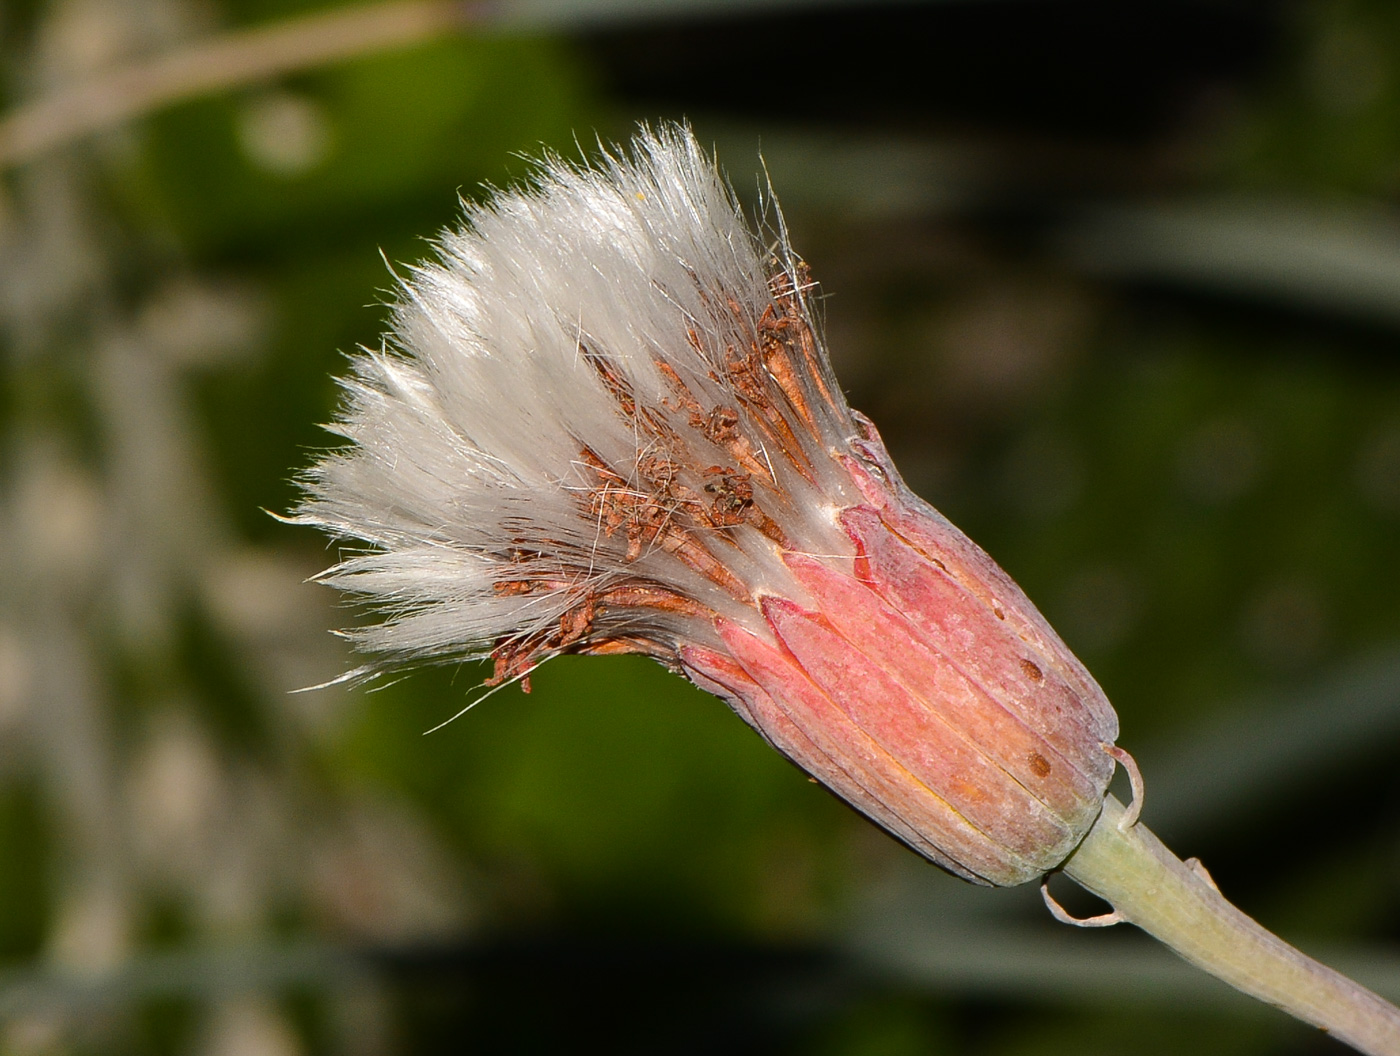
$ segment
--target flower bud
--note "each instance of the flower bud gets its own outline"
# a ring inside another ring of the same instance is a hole
[[[337,431],[351,441],[312,468],[296,519],[368,545],[324,575],[327,581],[370,600],[386,618],[349,636],[385,660],[493,659],[492,686],[527,678],[533,667],[560,653],[639,653],[656,658],[724,699],[784,755],[919,853],[967,880],[1002,885],[1025,882],[1062,863],[1099,815],[1113,763],[1102,748],[1117,736],[1116,718],[1103,693],[1013,582],[971,541],[903,485],[872,425],[845,404],[811,313],[815,285],[778,226],[775,251],[764,248],[687,129],[642,133],[631,158],[606,157],[595,170],[548,162],[534,185],[470,210],[465,227],[442,237],[439,261],[416,268],[396,309],[392,351],[359,355]]]

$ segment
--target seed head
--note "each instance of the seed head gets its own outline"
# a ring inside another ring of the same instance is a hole
[[[322,578],[372,603],[383,620],[347,633],[377,663],[493,658],[492,685],[527,676],[540,663],[561,653],[648,654],[723,698],[782,753],[918,852],[969,881],[1018,884],[1060,864],[1098,816],[1113,763],[1101,748],[1116,738],[1117,720],[1103,693],[1019,589],[977,546],[903,485],[872,424],[845,404],[812,313],[815,285],[778,220],[774,249],[765,248],[688,129],[666,125],[586,168],[547,158],[532,185],[467,208],[462,226],[440,237],[437,260],[414,269],[402,286],[385,347],[356,355],[336,431],[348,441],[307,472],[305,499],[292,518],[365,545]]]

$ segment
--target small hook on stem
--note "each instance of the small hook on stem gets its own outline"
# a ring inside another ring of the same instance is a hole
[[[1084,918],[1075,917],[1067,912],[1051,895],[1048,888],[1049,874],[1041,880],[1040,890],[1048,910],[1057,921],[1077,927],[1089,928],[1106,927],[1120,923],[1124,918],[1116,911]]]
[[[1142,810],[1145,788],[1141,772],[1133,757],[1125,750],[1118,746],[1104,742],[1101,746],[1124,770],[1128,776],[1132,793],[1132,801],[1126,808],[1118,823],[1120,831],[1126,832],[1137,824]]]

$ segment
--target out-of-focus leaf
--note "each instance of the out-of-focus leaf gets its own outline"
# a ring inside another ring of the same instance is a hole
[[[1307,308],[1363,322],[1400,326],[1400,220],[1382,205],[1327,208],[1316,203],[1279,197],[1179,201],[1094,208],[1068,226],[1062,236],[1062,248],[1072,262],[1102,277],[1176,285],[1209,295],[1240,297],[1292,310]]]
[[[380,216],[380,234],[399,229],[390,218],[402,215],[406,202],[426,195],[441,220],[451,214],[443,201],[456,187],[470,192],[481,180],[501,181],[500,159],[515,150],[537,151],[540,141],[567,144],[581,115],[582,78],[563,51],[546,41],[494,37],[453,39],[403,53],[378,56],[302,77],[287,85],[183,106],[152,119],[139,166],[125,188],[136,209],[171,227],[183,243],[200,252],[265,252],[273,245],[283,254],[304,252],[311,244],[344,234],[343,224],[351,220],[375,242],[372,218]]]

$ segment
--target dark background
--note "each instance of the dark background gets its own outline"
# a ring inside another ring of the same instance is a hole
[[[322,540],[268,517],[295,501],[289,478],[325,443],[343,351],[378,341],[390,261],[413,262],[466,197],[528,174],[526,156],[628,137],[636,122],[686,117],[750,203],[764,163],[821,289],[829,344],[853,404],[877,420],[908,480],[1010,570],[1106,687],[1147,778],[1145,821],[1182,855],[1201,855],[1228,897],[1282,935],[1400,997],[1400,805],[1392,778],[1400,752],[1400,11],[1389,2],[1117,3],[1022,2],[558,4],[521,0],[470,32],[184,102],[0,172],[0,1051],[249,1054],[420,1052],[795,1052],[828,1054],[1325,1053],[1342,1047],[1195,974],[1130,931],[1075,932],[1050,922],[1034,890],[978,891],[927,867],[805,780],[716,702],[644,661],[563,658],[433,735],[484,675],[473,668],[416,672],[383,688],[288,692],[332,678],[354,662],[327,630],[359,618],[305,579],[335,558]],[[29,0],[0,10],[0,90],[12,109],[105,67],[314,10],[288,0]]]

